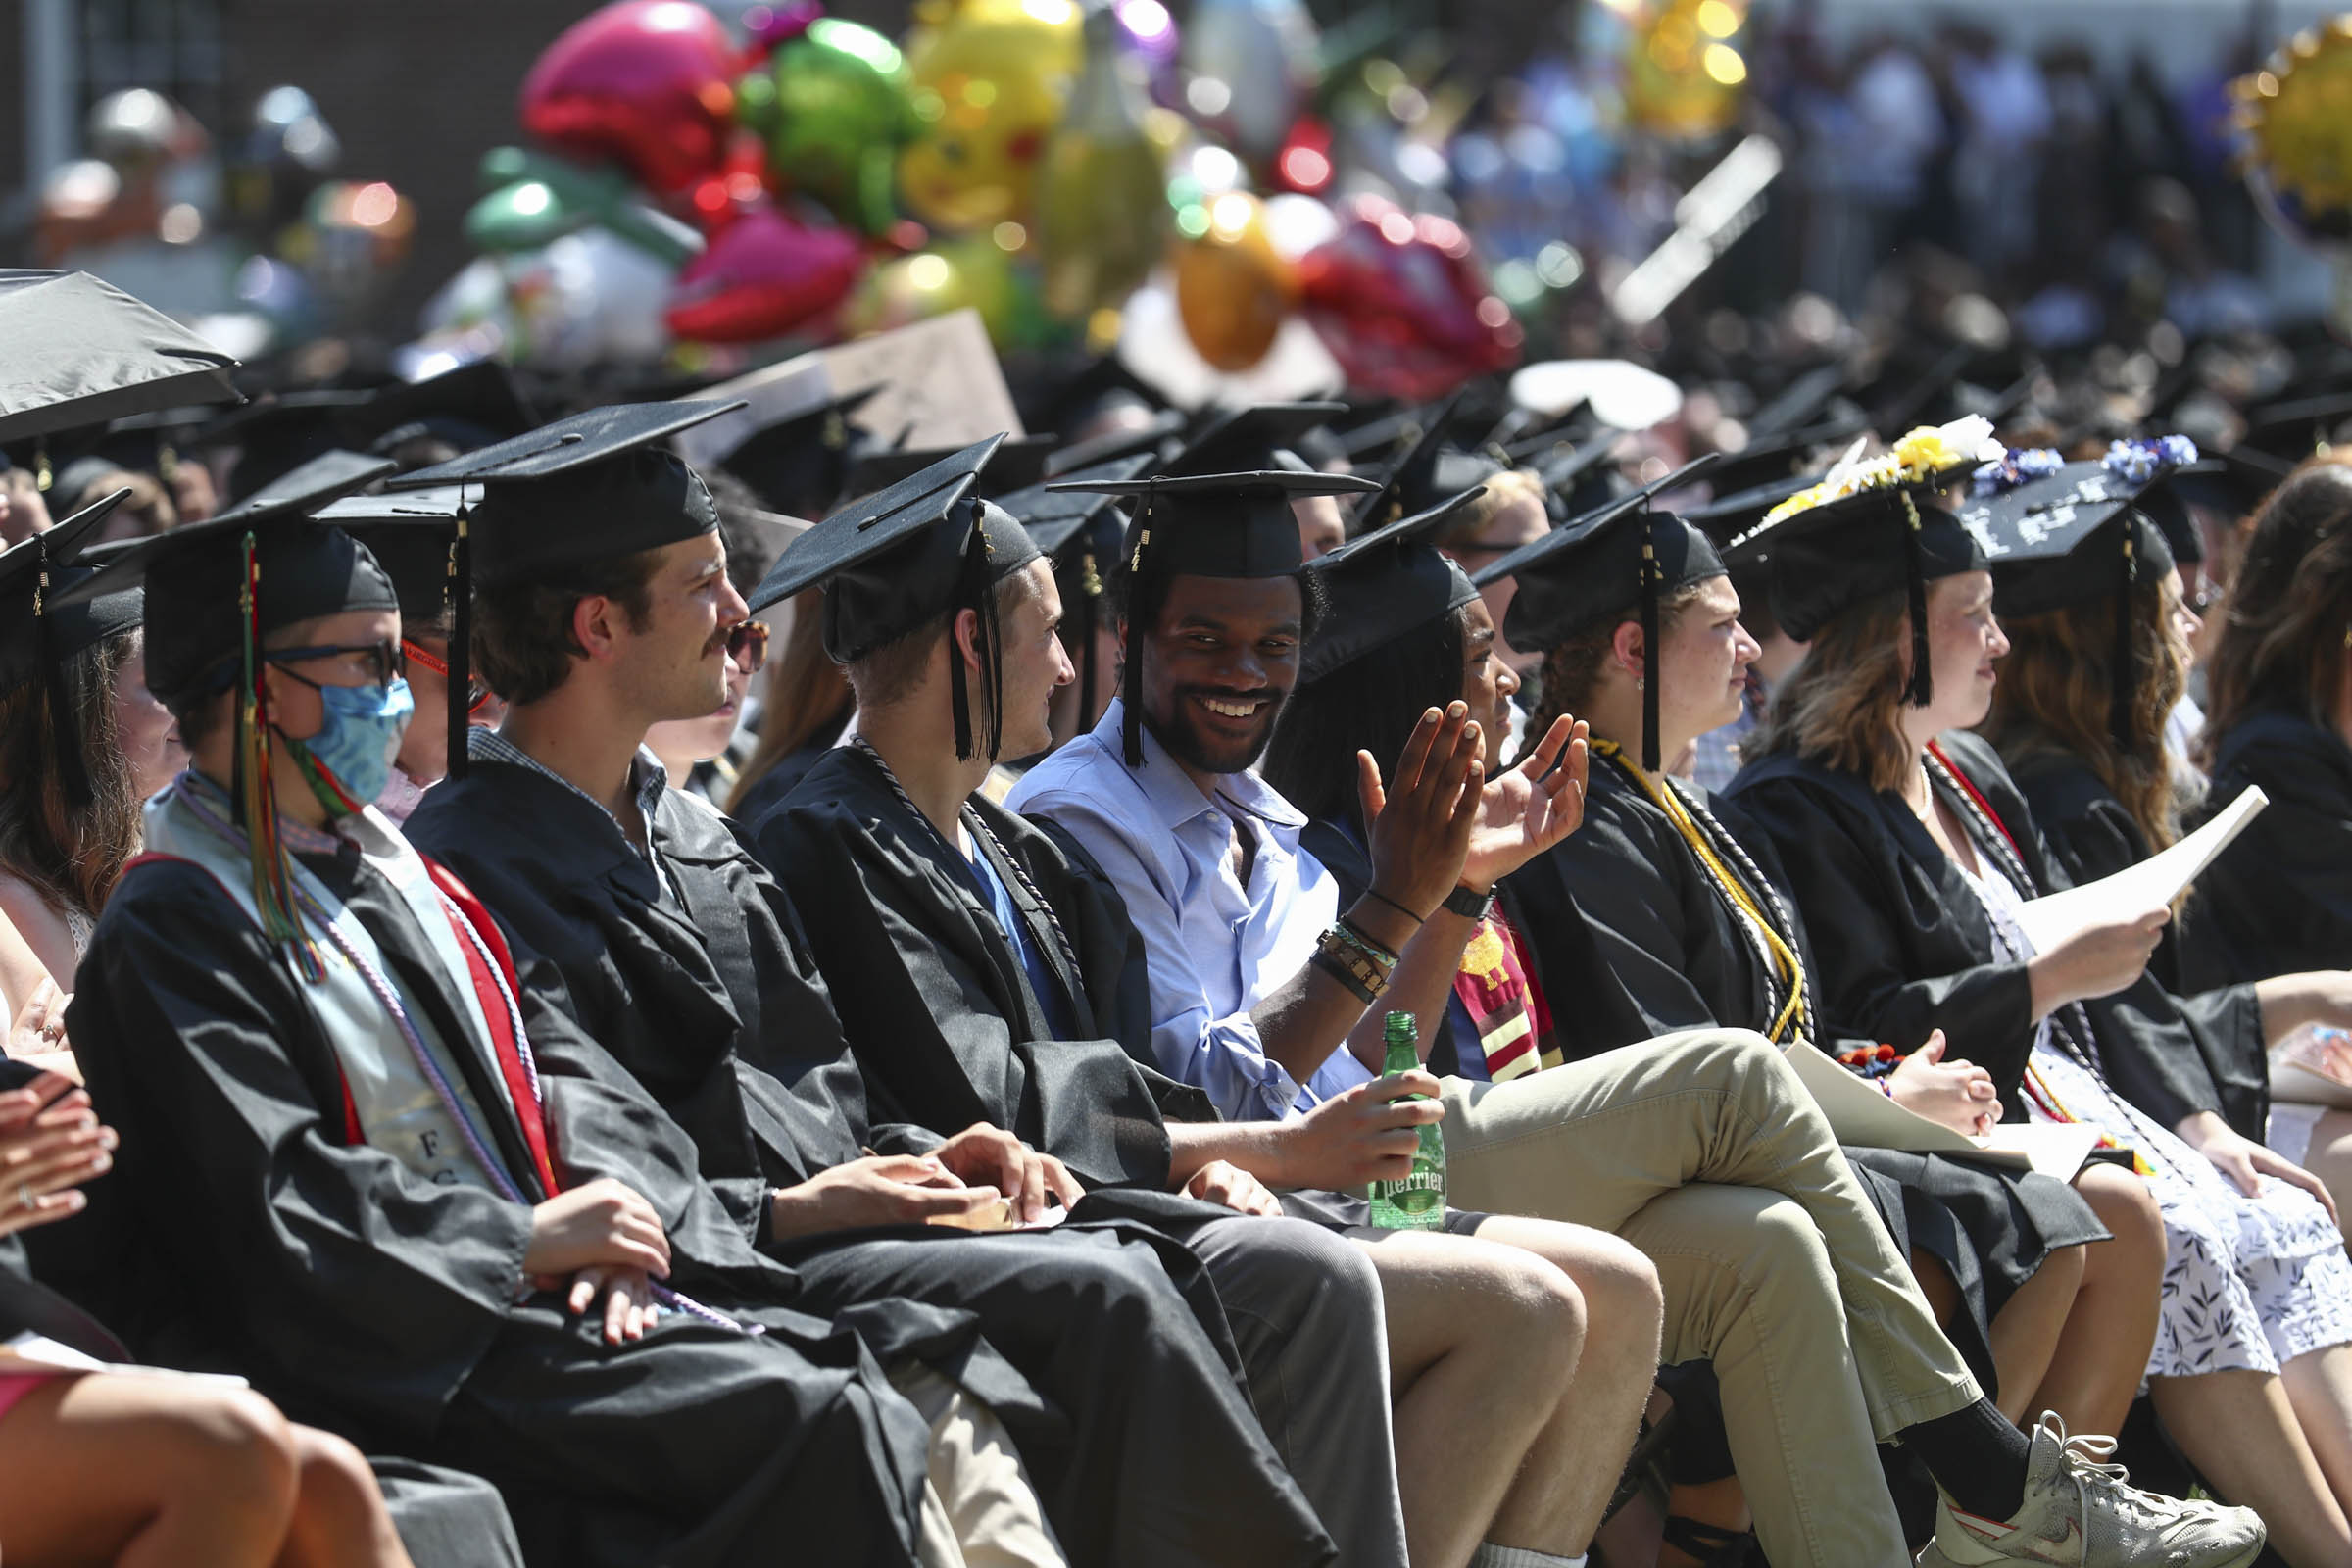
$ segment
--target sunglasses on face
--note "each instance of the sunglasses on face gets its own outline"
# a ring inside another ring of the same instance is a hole
[[[741,672],[748,676],[757,673],[763,665],[767,653],[770,636],[769,628],[762,622],[748,619],[737,623],[728,631],[725,651]]]
[[[285,666],[332,659],[365,661],[372,684],[383,685],[405,674],[404,642],[385,640],[374,643],[348,645],[329,645],[267,651],[263,657],[270,664]]]
[[[404,637],[401,647],[409,660],[441,676],[446,683],[450,672],[446,661]],[[467,713],[478,712],[493,695],[478,677],[468,677]]]

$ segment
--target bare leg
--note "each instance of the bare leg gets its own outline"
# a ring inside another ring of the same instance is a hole
[[[1480,1239],[1397,1231],[1365,1244],[1381,1276],[1390,1343],[1397,1473],[1413,1568],[1462,1568],[1486,1535],[1531,1446],[1553,1417],[1582,1353],[1586,1331],[1585,1301],[1565,1274],[1524,1251]]]
[[[2032,1416],[2039,1414],[2033,1401],[2049,1373],[2071,1314],[2078,1310],[2079,1291],[2084,1276],[2086,1246],[2054,1248],[2036,1272],[2016,1289],[1990,1322],[1988,1339],[1997,1377],[1996,1405],[2015,1423],[2030,1428]]]
[[[397,1534],[376,1479],[363,1456],[345,1440],[318,1429],[296,1426],[291,1429],[299,1469],[299,1487],[292,1520],[275,1568],[415,1568]]]
[[[2024,1407],[2026,1417],[2056,1410],[2072,1432],[2111,1434],[2121,1429],[2144,1372],[2158,1327],[2166,1240],[2156,1200],[2144,1181],[2122,1167],[2103,1163],[2087,1166],[2073,1184],[2113,1236],[2083,1249],[2082,1276],[2046,1375]]]
[[[2314,1126],[2303,1162],[2305,1168],[2318,1175],[2336,1201],[2339,1213],[2352,1213],[2352,1111],[2331,1108],[2321,1115]]]
[[[2246,1368],[2187,1377],[2151,1379],[2151,1393],[2166,1427],[2187,1457],[2227,1500],[2255,1509],[2268,1526],[2270,1546],[2293,1568],[2339,1568],[2352,1563],[2352,1530],[2301,1430],[2280,1378]]]
[[[295,1505],[298,1478],[293,1440],[281,1414],[259,1395],[190,1381],[90,1374],[55,1380],[22,1398],[0,1422],[0,1553],[10,1565],[100,1561],[125,1568],[165,1568],[201,1563],[213,1568],[264,1568],[275,1558]]]
[[[2284,1364],[2280,1376],[2300,1428],[2340,1506],[2352,1516],[2352,1347],[2336,1345],[2298,1356]]]
[[[1539,1255],[1567,1275],[1585,1298],[1587,1328],[1574,1378],[1530,1449],[1485,1539],[1571,1558],[1585,1552],[1596,1531],[1636,1437],[1656,1375],[1663,1299],[1655,1268],[1636,1248],[1605,1233],[1553,1222],[1497,1216],[1479,1227],[1478,1239],[1505,1243]]]

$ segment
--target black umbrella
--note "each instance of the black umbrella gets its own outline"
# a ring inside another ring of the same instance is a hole
[[[237,363],[161,313],[112,285],[83,272],[0,269],[0,446],[179,406],[240,401],[228,374]]]

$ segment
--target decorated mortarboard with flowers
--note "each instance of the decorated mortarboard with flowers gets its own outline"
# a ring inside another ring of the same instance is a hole
[[[2009,618],[2038,615],[2112,597],[2114,635],[2111,673],[2117,738],[2129,742],[2135,674],[2131,651],[2134,589],[2174,569],[2175,558],[2165,535],[2136,504],[2167,475],[2199,461],[2196,447],[2185,437],[2175,435],[2152,441],[2117,440],[2101,460],[2066,463],[2053,451],[2031,449],[2009,452],[1979,469],[1956,518],[1984,554],[1994,580],[1996,613]]]
[[[1935,579],[1984,567],[1983,555],[1941,503],[1943,494],[2003,453],[1987,419],[1971,416],[1940,426],[1915,428],[1878,455],[1866,456],[1860,441],[1819,480],[1767,510],[1759,523],[1732,537],[1723,556],[1734,568],[1764,564],[1774,616],[1790,637],[1803,642],[1858,603],[1890,591],[1904,591],[1910,618],[1912,664],[1904,697],[1915,706],[1925,706],[1933,692],[1926,625],[1926,587]]]

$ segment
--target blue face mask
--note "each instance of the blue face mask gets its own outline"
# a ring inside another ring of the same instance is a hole
[[[389,784],[391,769],[415,707],[407,681],[397,676],[382,686],[317,686],[324,710],[319,732],[305,741],[286,740],[295,754],[328,774],[333,785],[360,807],[373,802]],[[350,808],[323,788],[318,790],[330,810],[343,815]]]

